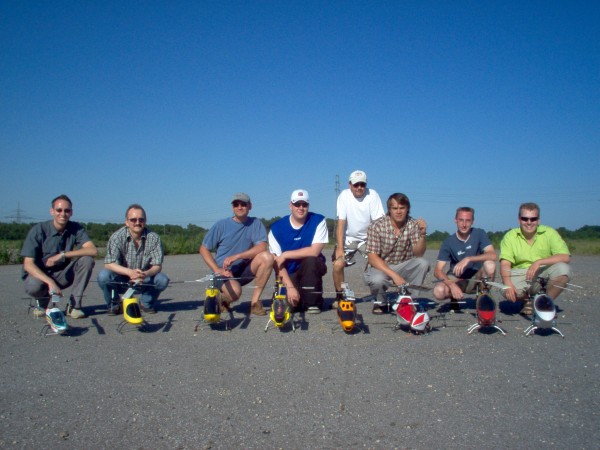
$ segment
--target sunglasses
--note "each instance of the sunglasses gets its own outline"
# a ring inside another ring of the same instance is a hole
[[[524,222],[534,222],[538,221],[539,217],[520,217],[520,220]]]
[[[233,202],[232,203],[233,207],[246,207],[249,205],[245,202],[241,201],[235,201]]]
[[[70,214],[72,213],[72,209],[70,208],[60,209],[62,208],[58,208],[54,210],[58,213],[61,213]]]
[[[147,220],[144,218],[129,218],[128,220],[132,223],[143,223]]]
[[[308,209],[309,203],[300,201],[301,202],[297,202],[293,203],[293,207],[294,206],[298,208],[303,207]]]
[[[366,187],[366,183],[362,182],[358,182],[354,184],[353,183],[353,187],[357,188],[361,187],[364,188]]]

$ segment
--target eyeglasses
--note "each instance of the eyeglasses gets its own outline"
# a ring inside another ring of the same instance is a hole
[[[147,220],[144,218],[129,218],[128,221],[130,221],[132,223],[143,223]]]
[[[72,213],[72,209],[71,208],[67,208],[61,209],[62,208],[59,208],[55,209],[55,211],[60,214],[61,213],[70,214]]]
[[[366,183],[364,182],[358,182],[354,184],[353,183],[353,187],[358,188],[363,187],[361,188],[366,188]]]
[[[298,208],[304,207],[302,208],[308,208],[309,204],[310,203],[300,201],[298,202],[293,203],[293,207],[294,206]]]
[[[534,222],[538,221],[539,217],[520,217],[520,220],[524,222]]]
[[[248,206],[249,205],[245,202],[241,201],[235,201],[233,202],[232,203],[233,207],[237,208],[238,207],[244,207],[244,208]]]

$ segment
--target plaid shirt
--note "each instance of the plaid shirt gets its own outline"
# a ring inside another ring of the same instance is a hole
[[[127,227],[122,227],[111,236],[107,246],[107,253],[105,259],[105,264],[116,263],[128,268],[135,269],[146,270],[154,265],[161,265],[163,260],[164,254],[162,243],[157,233],[150,231],[145,227],[143,231],[139,248],[136,248],[134,241]]]
[[[417,221],[409,216],[407,222],[398,235],[395,234],[396,229],[392,226],[390,216],[386,215],[371,224],[368,229],[367,245],[366,249],[367,253],[374,253],[381,257],[388,265],[397,264],[408,260],[415,257],[413,247],[419,239],[419,231]]]

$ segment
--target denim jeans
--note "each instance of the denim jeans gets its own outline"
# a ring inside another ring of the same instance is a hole
[[[120,301],[119,295],[124,293],[130,287],[129,283],[129,278],[125,276],[117,274],[107,269],[103,269],[99,274],[97,278],[98,284],[103,292],[106,305],[110,308],[111,304],[118,304]],[[151,277],[146,277],[141,285],[136,287],[136,292],[141,294],[140,300],[143,306],[148,308],[153,306],[162,291],[166,289],[169,283],[169,278],[161,272]]]

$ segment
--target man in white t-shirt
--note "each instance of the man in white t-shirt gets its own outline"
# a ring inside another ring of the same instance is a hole
[[[367,187],[367,176],[364,171],[356,170],[349,175],[348,189],[343,190],[338,197],[337,202],[336,246],[332,255],[333,265],[333,281],[337,293],[336,299],[331,308],[337,308],[337,302],[342,296],[341,284],[344,280],[344,267],[354,264],[354,255],[358,252],[366,258],[366,250],[367,231],[370,224],[385,214],[379,194],[374,190]]]

